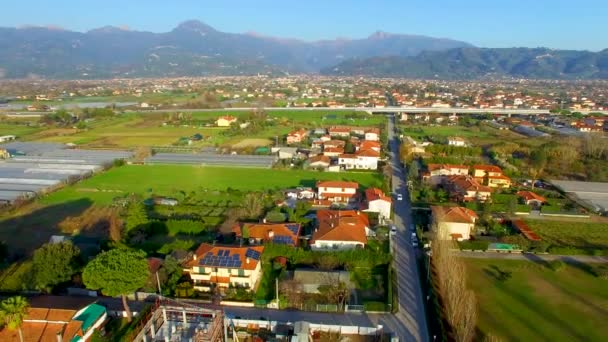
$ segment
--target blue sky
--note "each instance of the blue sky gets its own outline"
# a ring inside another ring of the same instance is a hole
[[[79,31],[83,31],[107,25],[127,26],[132,29],[159,32],[169,31],[179,23],[189,19],[200,20],[222,31],[235,33],[253,31],[266,35],[314,40],[341,37],[362,38],[377,30],[395,33],[419,34],[463,40],[482,47],[542,46],[558,48],[600,50],[608,47],[608,0],[512,0],[502,1],[480,0],[423,0],[419,1],[397,0],[307,0],[293,1],[245,0],[236,1],[226,0],[51,0],[6,0],[0,13],[0,26],[53,25]]]

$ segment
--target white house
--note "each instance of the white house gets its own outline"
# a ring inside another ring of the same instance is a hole
[[[379,138],[380,133],[378,128],[372,128],[365,131],[364,138],[366,140],[373,141],[377,141],[381,140]]]
[[[317,195],[318,199],[323,200],[328,200],[332,202],[346,204],[351,203],[356,201],[358,186],[359,188],[359,184],[355,182],[335,181],[323,181],[317,183]]]
[[[463,240],[469,240],[471,232],[474,229],[475,223],[478,217],[473,210],[462,207],[435,206],[431,206],[432,216],[432,224],[434,224],[434,229],[438,230],[438,234],[441,239],[449,240],[451,239],[460,241]]]
[[[428,164],[428,171],[422,174],[422,179],[427,182],[434,185],[440,184],[446,176],[459,175],[469,175],[469,167],[465,165],[443,164]]]
[[[228,127],[233,123],[237,122],[237,118],[233,116],[227,115],[229,116],[223,116],[219,117],[216,121],[216,125],[219,127]]]
[[[338,163],[342,169],[363,169],[376,170],[378,166],[379,156],[380,158],[380,153],[374,150],[360,150],[353,154],[341,154],[338,158]]]
[[[185,265],[184,271],[188,272],[194,283],[195,290],[204,291],[209,291],[214,287],[224,288],[233,287],[238,287],[250,289],[255,289],[258,282],[261,277],[261,256],[264,250],[264,246],[235,247],[219,246],[203,243],[197,249],[193,255],[191,260]]]
[[[379,218],[382,220],[390,219],[392,202],[391,198],[385,195],[380,189],[374,188],[368,188],[365,192],[365,212],[374,212],[379,214]]]
[[[453,146],[457,146],[462,147],[466,146],[466,142],[463,138],[459,137],[449,137],[448,140],[448,145]]]

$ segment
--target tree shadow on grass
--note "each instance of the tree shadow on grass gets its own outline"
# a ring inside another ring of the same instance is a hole
[[[88,199],[80,199],[73,201],[67,202],[60,204],[43,207],[26,214],[19,216],[11,217],[0,221],[0,240],[5,241],[8,247],[9,254],[13,260],[25,257],[30,256],[34,250],[44,243],[48,242],[51,236],[62,233],[58,225],[68,217],[81,215],[85,211],[92,206],[92,202]]]
[[[512,277],[512,272],[508,271],[504,271],[499,268],[499,267],[495,265],[491,265],[488,267],[483,269],[483,272],[490,277],[500,282],[504,282],[508,280]]]
[[[551,264],[547,261],[534,254],[526,253],[524,253],[523,256],[530,261],[536,264],[540,265],[549,269],[552,269]]]

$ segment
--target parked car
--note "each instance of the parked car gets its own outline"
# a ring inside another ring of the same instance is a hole
[[[396,226],[392,225],[390,230],[390,234],[392,235],[396,235],[397,231],[397,230]]]
[[[403,197],[402,198],[402,194],[397,194],[397,199],[398,201],[402,201]]]

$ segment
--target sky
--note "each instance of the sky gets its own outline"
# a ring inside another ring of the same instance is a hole
[[[462,40],[481,47],[544,47],[564,49],[580,49],[596,51],[608,48],[608,0],[514,0],[500,1],[478,0],[349,0],[302,0],[298,1],[240,0],[214,0],[27,0],[7,1],[0,12],[0,27],[17,27],[29,25],[54,26],[82,32],[107,25],[128,27],[134,30],[158,32],[170,31],[181,22],[192,19],[199,20],[221,31],[234,33],[255,32],[262,35],[311,40],[342,38],[364,38],[376,31],[424,35]]]

